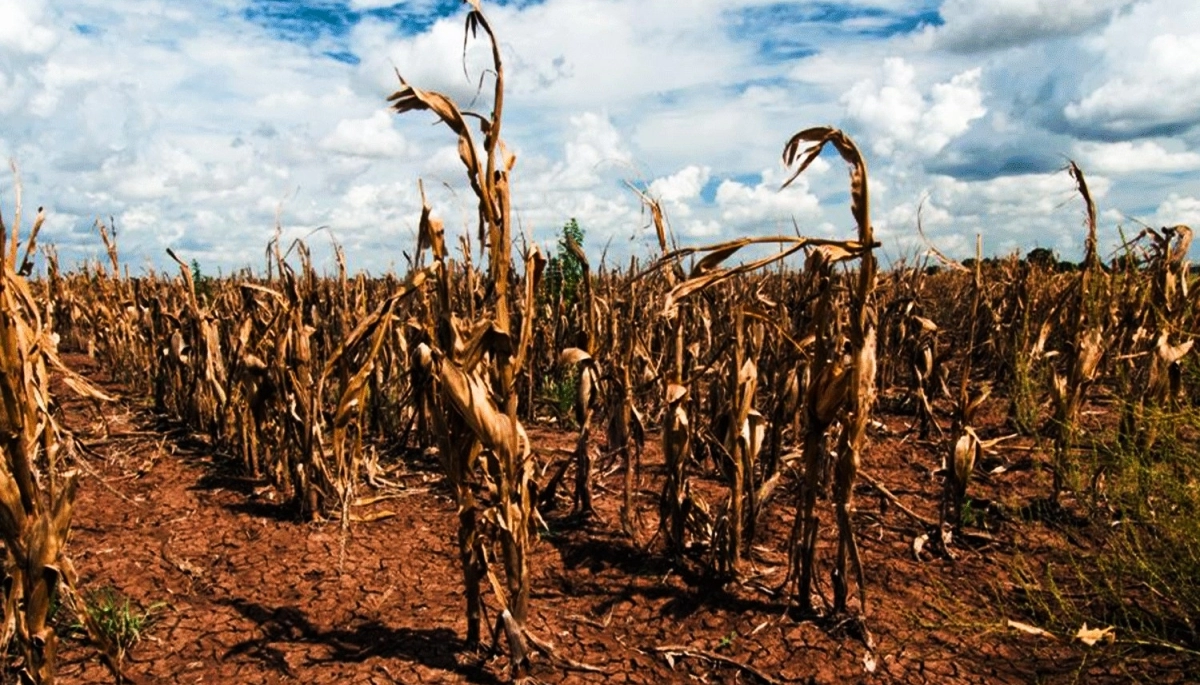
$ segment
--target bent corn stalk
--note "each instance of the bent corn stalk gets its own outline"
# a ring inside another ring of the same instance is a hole
[[[783,185],[788,186],[819,156],[826,145],[832,145],[849,166],[851,211],[858,228],[858,274],[850,293],[848,335],[850,360],[845,400],[841,418],[843,425],[835,466],[834,498],[838,531],[838,550],[832,580],[834,592],[833,611],[837,613],[846,611],[848,588],[848,563],[853,565],[859,592],[860,610],[866,612],[865,578],[854,532],[852,513],[853,490],[865,444],[866,428],[875,399],[877,320],[874,299],[877,270],[873,229],[870,220],[868,177],[866,162],[854,141],[838,129],[819,127],[804,130],[794,135],[785,146],[782,159],[788,167],[799,162],[799,166]],[[803,607],[809,600],[806,593],[799,598]],[[810,535],[811,544],[815,545],[815,529]],[[804,554],[805,559],[811,559],[813,554]],[[804,575],[811,578],[811,568]]]

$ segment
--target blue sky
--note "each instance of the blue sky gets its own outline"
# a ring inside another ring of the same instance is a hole
[[[654,253],[653,233],[627,180],[661,199],[680,242],[697,243],[749,234],[793,233],[838,237],[852,233],[843,165],[827,157],[782,192],[781,147],[793,132],[814,125],[838,125],[853,135],[869,158],[875,227],[890,257],[914,256],[924,249],[915,228],[919,207],[926,233],[944,252],[965,258],[980,232],[988,254],[1048,247],[1077,260],[1083,235],[1081,205],[1063,168],[1073,158],[1087,173],[1101,211],[1101,238],[1109,249],[1144,222],[1153,226],[1200,222],[1200,5],[1183,0],[853,0],[849,2],[773,2],[762,0],[483,0],[500,37],[509,81],[505,139],[519,159],[513,177],[515,214],[526,236],[547,246],[568,217],[578,217],[592,251],[617,258]],[[414,85],[443,92],[478,111],[488,110],[488,89],[475,89],[487,63],[486,45],[470,42],[463,62],[463,4],[457,0],[348,0],[313,2],[282,0],[0,0],[0,155],[21,165],[26,203],[48,207],[46,233],[68,265],[101,253],[92,221],[114,217],[123,254],[133,270],[164,267],[167,246],[213,270],[260,265],[277,221],[287,238],[308,236],[319,259],[327,261],[332,238],[343,245],[352,266],[376,272],[401,267],[415,242],[419,177],[451,232],[471,228],[474,206],[449,132],[424,114],[393,116],[384,107],[398,68]],[[11,216],[12,178],[0,175],[0,206]]]

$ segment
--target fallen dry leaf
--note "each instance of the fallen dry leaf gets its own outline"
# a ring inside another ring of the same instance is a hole
[[[922,534],[914,539],[912,546],[915,558],[919,561],[922,560],[920,556],[923,549],[929,538],[928,534]]]
[[[395,512],[388,510],[376,512],[363,515],[353,514],[349,517],[351,521],[365,523],[378,521],[397,516]]]
[[[1042,636],[1046,636],[1052,638],[1056,637],[1053,634],[1041,628],[1009,619],[1007,622],[1007,627],[1013,628],[1031,635]]]
[[[1103,640],[1110,642],[1115,641],[1115,630],[1113,627],[1097,628],[1090,628],[1084,623],[1074,637],[1090,647]]]

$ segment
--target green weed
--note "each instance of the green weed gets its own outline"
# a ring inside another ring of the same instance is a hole
[[[1104,475],[1095,481],[1090,522],[1063,532],[1079,541],[1054,554],[1054,560],[1039,569],[1017,555],[1011,569],[1017,587],[1011,597],[1017,610],[1058,634],[1071,634],[1083,624],[1116,627],[1119,638],[1189,650],[1200,650],[1200,535],[1200,457],[1192,441],[1200,425],[1200,418],[1187,411],[1151,417],[1165,429],[1150,450],[1130,445],[1081,452],[1095,473]]]
[[[155,614],[167,606],[165,602],[154,603],[144,610],[134,606],[130,599],[111,586],[103,586],[85,594],[83,609],[91,619],[99,636],[115,653],[119,662],[141,639],[154,622]],[[76,627],[82,630],[82,622]]]

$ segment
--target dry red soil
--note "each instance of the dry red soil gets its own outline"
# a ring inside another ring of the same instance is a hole
[[[267,483],[247,480],[197,439],[156,419],[136,397],[100,407],[62,394],[62,420],[86,446],[85,471],[74,514],[70,552],[78,572],[81,593],[110,585],[142,608],[161,603],[145,636],[128,655],[124,670],[138,683],[509,683],[508,659],[467,648],[453,505],[432,460],[390,460],[388,478],[405,486],[358,514],[393,512],[395,516],[352,524],[299,522],[278,505]],[[1011,470],[973,486],[978,497],[1005,504],[1008,514],[992,520],[994,540],[957,547],[956,560],[924,550],[918,560],[912,544],[924,529],[864,482],[856,493],[859,538],[868,585],[865,625],[875,647],[869,651],[858,623],[793,616],[776,589],[783,580],[796,496],[790,483],[768,511],[745,582],[721,586],[705,581],[691,564],[673,565],[653,536],[662,456],[652,445],[647,452],[639,500],[644,528],[637,545],[619,533],[620,473],[598,478],[598,517],[586,523],[572,522],[563,503],[534,548],[531,630],[565,657],[603,669],[604,674],[577,671],[537,654],[528,679],[545,683],[759,683],[747,666],[778,683],[854,683],[1195,682],[1197,662],[1103,643],[1095,647],[1023,633],[1005,626],[1012,613],[1010,572],[1017,555],[1035,567],[1059,556],[1087,536],[1014,515],[1012,509],[1047,493],[1049,476],[1035,465],[1043,457],[1030,445],[1002,453]],[[863,468],[918,514],[934,520],[939,491],[937,447],[903,437],[906,417],[884,415],[887,431],[876,430]],[[60,681],[69,685],[114,681],[92,648],[77,633],[66,636],[60,655]],[[832,511],[825,509],[820,591],[829,596],[828,570],[833,551]],[[574,443],[566,432],[537,429],[534,442],[546,455]],[[112,392],[121,392],[94,363],[76,355],[69,362]],[[696,484],[716,502],[717,480],[700,472]]]

